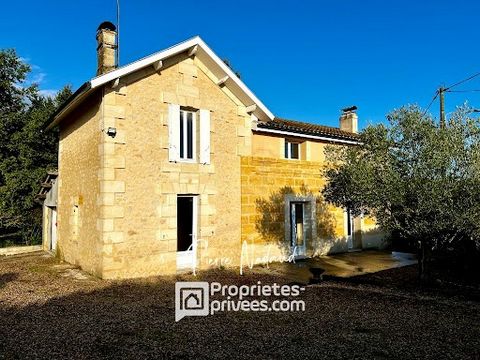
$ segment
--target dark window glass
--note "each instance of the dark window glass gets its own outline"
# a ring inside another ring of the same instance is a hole
[[[184,140],[184,113],[182,110],[180,113],[180,153],[180,158],[184,158],[184,145],[185,147]]]
[[[350,236],[352,235],[352,219],[351,212],[349,208],[347,208],[347,235]]]
[[[288,153],[289,143],[288,141],[285,141],[284,155],[287,160],[289,157]]]
[[[193,126],[192,113],[188,112],[187,115],[187,158],[189,159],[193,159]]]
[[[297,143],[291,143],[291,158],[294,159],[299,159],[299,144]]]

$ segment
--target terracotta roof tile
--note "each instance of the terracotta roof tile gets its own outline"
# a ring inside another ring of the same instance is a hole
[[[338,128],[302,122],[291,120],[284,119],[276,117],[273,121],[265,122],[260,122],[258,125],[259,128],[267,129],[284,131],[301,134],[317,136],[330,137],[334,139],[359,140],[357,134],[345,131]]]

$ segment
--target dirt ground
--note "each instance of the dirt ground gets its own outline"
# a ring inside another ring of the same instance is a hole
[[[283,283],[287,280],[274,276],[248,272],[243,276],[224,270],[204,272],[196,276],[160,277],[123,281],[104,281],[89,276],[44,254],[0,259],[0,359],[35,358],[55,359],[184,358],[224,358],[265,359],[294,358],[308,359],[329,358],[432,358],[480,358],[480,307],[478,290],[469,288],[421,288],[416,282],[416,270],[413,265],[347,279],[330,278],[319,285],[307,286],[300,298],[306,302],[306,312],[275,313],[269,312],[226,312],[204,317],[187,317],[175,323],[174,281],[216,281],[227,284]]]

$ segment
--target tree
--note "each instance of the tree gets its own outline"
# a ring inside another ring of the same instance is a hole
[[[46,97],[41,95],[36,84],[28,84],[27,77],[31,68],[17,56],[14,50],[2,50],[0,54],[0,135],[2,140],[0,144],[0,235],[16,232],[20,232],[24,241],[31,235],[34,229],[39,227],[41,223],[41,212],[39,206],[34,201],[35,196],[39,189],[39,183],[45,175],[47,170],[57,166],[58,130],[47,132],[43,131],[50,117],[58,106],[71,94],[70,88],[66,87],[58,93],[55,98]]]
[[[471,110],[465,106],[458,109],[443,128],[439,126],[417,106],[408,106],[394,111],[387,116],[388,125],[381,124],[367,127],[360,135],[360,145],[338,149],[329,148],[327,156],[329,165],[325,173],[328,183],[324,190],[325,199],[334,204],[351,210],[355,215],[368,214],[374,216],[382,229],[405,240],[412,239],[419,245],[419,274],[423,280],[426,276],[425,267],[432,251],[445,251],[466,249],[473,250],[480,248],[480,125],[478,119],[467,117]]]
[[[240,80],[241,77],[241,73],[235,70],[232,65],[230,61],[231,60],[229,60],[225,58],[225,59],[222,60],[226,66],[228,66]]]

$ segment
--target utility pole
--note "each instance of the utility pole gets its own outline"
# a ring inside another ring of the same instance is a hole
[[[440,112],[440,127],[443,128],[444,128],[446,124],[445,113],[445,105],[444,94],[446,90],[443,86],[439,88],[438,92],[439,92]]]

